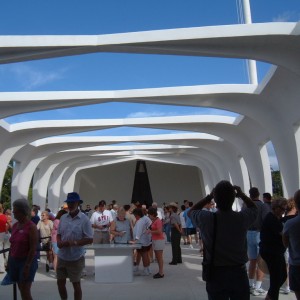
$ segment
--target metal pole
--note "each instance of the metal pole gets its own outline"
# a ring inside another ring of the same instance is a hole
[[[251,84],[258,84],[257,74],[257,70],[256,61],[254,60],[247,60],[249,69],[249,79]],[[245,24],[252,24],[251,11],[250,4],[250,0],[243,0],[243,12],[244,16]]]
[[[15,282],[13,285],[13,300],[17,300],[17,285]]]

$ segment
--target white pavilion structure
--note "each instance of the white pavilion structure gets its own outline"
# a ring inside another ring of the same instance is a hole
[[[130,203],[136,162],[141,159],[146,162],[153,199],[160,204],[165,202],[189,200],[196,201],[211,190],[217,182],[223,179],[229,180],[247,192],[251,186],[257,186],[261,192],[272,192],[272,182],[270,164],[267,148],[269,141],[273,144],[282,178],[284,196],[289,197],[300,187],[300,77],[300,23],[267,23],[201,27],[115,34],[79,36],[0,36],[0,63],[3,64],[100,52],[143,54],[160,54],[182,56],[202,56],[249,59],[271,63],[273,66],[262,82],[249,84],[226,84],[121,90],[32,92],[0,92],[0,182],[2,182],[8,163],[14,161],[11,201],[21,197],[26,197],[33,177],[33,202],[44,208],[47,202],[49,209],[56,211],[65,199],[68,192],[78,191],[85,202],[92,205],[103,199],[114,199],[123,204]],[[103,103],[109,102],[139,103],[218,108],[236,113],[237,117],[210,115],[115,119],[55,120],[34,121],[9,124],[3,119],[22,113]],[[127,136],[70,136],[66,134],[122,127],[179,130],[179,134],[166,134]]]

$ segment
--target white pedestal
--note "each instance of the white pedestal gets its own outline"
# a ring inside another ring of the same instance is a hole
[[[128,283],[133,281],[133,260],[132,255],[133,249],[140,248],[140,245],[122,244],[97,244],[86,247],[88,249],[94,249],[95,253],[95,282],[104,283]]]

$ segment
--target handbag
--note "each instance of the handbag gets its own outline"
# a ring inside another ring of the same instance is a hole
[[[205,244],[203,253],[204,255],[202,265],[202,279],[207,282],[212,280],[213,274],[213,266],[215,251],[215,244],[217,229],[217,218],[216,213],[213,213],[213,219],[214,217],[213,224],[213,234],[212,247],[211,260],[209,261],[207,260],[206,255],[206,250],[207,248]]]
[[[51,250],[51,244],[49,240],[47,243],[42,243],[41,246],[41,251],[46,251],[46,252]]]
[[[40,237],[40,232],[39,234],[39,242],[37,246],[37,251],[45,251],[47,252],[51,250],[51,245],[52,247],[51,240],[51,236],[45,237]]]

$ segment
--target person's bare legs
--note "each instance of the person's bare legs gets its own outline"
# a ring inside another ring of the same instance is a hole
[[[203,251],[204,247],[202,239],[199,239],[199,243],[200,249],[199,251],[201,256],[203,256]]]
[[[47,259],[49,263],[53,263],[53,253],[51,249],[50,251],[48,251],[46,252],[47,256]]]
[[[58,289],[61,299],[67,299],[68,297],[66,286],[66,279],[58,279],[57,282]]]
[[[141,259],[141,254],[138,252],[137,251],[136,258],[136,265],[139,266]]]
[[[197,233],[195,234],[194,235],[195,243],[198,244],[199,242],[199,237]]]
[[[182,238],[185,245],[187,242],[187,238],[185,234],[185,228],[182,228]]]
[[[153,253],[154,251],[152,245],[151,247],[148,253],[149,253],[149,261],[152,262],[154,261],[153,257]]]
[[[54,252],[53,255],[53,266],[55,272],[57,268],[57,256]]]
[[[264,276],[264,274],[257,266],[257,259],[250,259],[249,261],[248,274],[249,282],[253,282],[255,289],[257,289],[261,288],[261,284],[263,280]]]
[[[144,268],[149,267],[150,263],[149,255],[149,251],[145,251],[141,253],[142,260]]]
[[[21,296],[22,300],[32,300],[31,292],[31,288],[32,282],[20,282],[19,284],[18,282],[18,286]]]
[[[264,274],[257,266],[256,271],[256,281],[263,281],[264,275]]]
[[[72,285],[73,283],[74,293],[74,300],[82,300],[82,294],[81,283],[79,282],[73,282]]]
[[[154,253],[155,251],[155,256],[157,260],[159,268],[159,273],[160,275],[164,275],[163,266],[163,250],[155,250]]]
[[[250,279],[254,280],[255,278],[256,271],[257,261],[256,259],[250,259],[249,262],[248,271],[248,275],[250,281]]]

